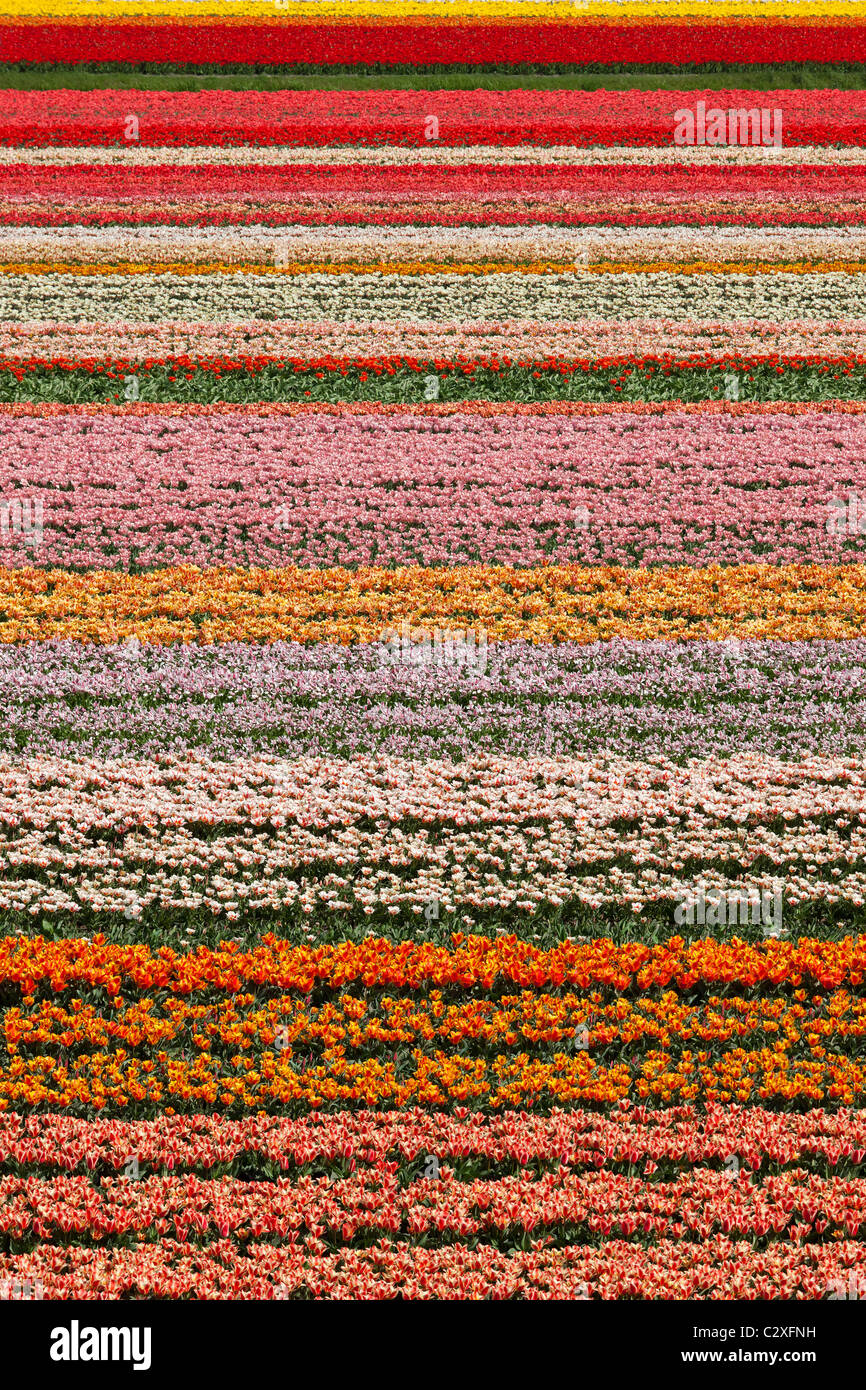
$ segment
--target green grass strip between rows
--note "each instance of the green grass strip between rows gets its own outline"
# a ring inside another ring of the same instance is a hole
[[[570,369],[569,376],[554,368],[519,366],[436,370],[434,363],[421,363],[418,370],[401,367],[378,371],[355,364],[338,371],[270,364],[260,370],[191,368],[163,363],[148,370],[131,366],[64,369],[41,367],[18,374],[9,369],[0,369],[0,404],[34,402],[123,404],[132,401],[158,403],[382,402],[420,404],[435,398],[444,403],[463,401],[538,402],[647,402],[715,400],[778,401],[866,400],[866,365],[819,363],[782,368],[767,364],[737,369],[737,365],[675,367],[655,363]]]
[[[689,68],[664,67],[587,69],[554,71],[548,69],[514,72],[501,69],[416,69],[368,71],[357,68],[306,72],[295,69],[182,71],[149,65],[139,68],[98,66],[0,67],[0,88],[24,90],[378,90],[401,89],[456,90],[660,90],[724,89],[784,90],[799,89],[866,90],[866,65],[816,64],[787,66],[742,65]]]

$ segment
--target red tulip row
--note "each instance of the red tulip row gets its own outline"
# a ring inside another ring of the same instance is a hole
[[[836,1239],[866,1235],[866,1178],[823,1178],[799,1169],[757,1180],[732,1166],[726,1171],[693,1170],[666,1182],[600,1171],[577,1175],[565,1167],[537,1176],[524,1173],[491,1179],[464,1180],[431,1154],[410,1177],[393,1162],[381,1162],[344,1177],[277,1179],[269,1182],[175,1176],[105,1178],[95,1184],[86,1176],[0,1178],[0,1235],[17,1242],[68,1237],[176,1237],[297,1238],[304,1230],[317,1239],[349,1243],[359,1235],[385,1234],[482,1236],[493,1241],[516,1231],[560,1237],[577,1229],[588,1235],[686,1239],[732,1233],[748,1239]]]
[[[831,1166],[837,1173],[858,1173],[866,1156],[866,1109],[812,1110],[801,1114],[734,1105],[709,1105],[704,1112],[689,1106],[649,1109],[625,1104],[605,1113],[580,1109],[555,1109],[547,1115],[512,1110],[491,1116],[459,1107],[449,1114],[421,1110],[314,1112],[298,1118],[259,1115],[235,1121],[216,1114],[166,1115],[155,1121],[90,1120],[55,1114],[0,1114],[0,1163],[24,1173],[33,1169],[113,1173],[123,1170],[133,1154],[145,1172],[239,1168],[261,1163],[285,1170],[299,1165],[317,1170],[344,1163],[381,1164],[390,1159],[405,1167],[437,1154],[443,1163],[480,1162],[498,1169],[565,1164],[576,1170],[627,1165],[648,1172],[705,1164],[758,1171],[765,1165]]]
[[[779,374],[811,368],[840,377],[866,365],[866,355],[851,352],[845,355],[770,353],[760,355],[740,352],[600,355],[596,357],[512,356],[494,351],[471,357],[459,353],[447,356],[350,355],[313,357],[293,355],[193,356],[181,352],[159,357],[121,357],[114,354],[46,357],[0,353],[0,371],[9,370],[21,381],[27,373],[60,372],[85,372],[119,381],[130,371],[141,375],[167,367],[177,373],[205,372],[217,378],[232,372],[252,374],[274,370],[347,376],[351,371],[383,378],[414,372],[424,377],[431,370],[472,378],[479,371],[503,374],[513,367],[531,369],[536,378],[544,375],[560,377],[622,369],[624,377],[631,371],[667,376],[676,371],[714,368],[746,374],[765,367]],[[448,402],[448,412],[548,414],[590,414],[616,409],[659,415],[669,409],[700,411],[709,403],[634,402],[598,405],[578,401],[496,402],[474,399],[470,403]],[[411,410],[420,413],[438,414],[444,407],[364,400],[335,403],[252,402],[250,410],[298,412],[314,409],[327,413],[389,414]],[[781,412],[802,413],[831,406],[834,412],[859,413],[861,401],[835,400],[823,402],[712,402],[712,410],[727,413]],[[4,413],[26,415],[57,411],[98,409],[101,414],[110,407],[37,401],[2,405]],[[182,413],[197,406],[148,403],[146,412],[164,411]],[[89,324],[82,344],[93,350],[94,329]],[[129,403],[121,407],[124,414],[140,413],[144,407]],[[230,401],[213,407],[232,411],[246,408]]]
[[[476,22],[264,23],[89,22],[8,24],[3,30],[4,60],[9,63],[132,63],[230,65],[330,66],[334,65],[435,66],[452,67],[510,65],[667,64],[684,65],[705,64],[863,63],[866,59],[866,27],[861,23],[815,23],[734,21],[698,23],[688,15],[680,22],[616,23],[570,22]]]
[[[551,1300],[640,1298],[657,1299],[862,1299],[866,1293],[866,1250],[861,1242],[846,1240],[819,1245],[777,1241],[759,1250],[746,1241],[718,1235],[702,1241],[662,1239],[650,1246],[614,1238],[601,1244],[571,1244],[551,1249],[527,1237],[530,1249],[507,1251],[489,1244],[471,1248],[460,1242],[424,1246],[416,1242],[382,1240],[371,1247],[328,1252],[315,1237],[293,1245],[251,1241],[242,1252],[229,1238],[204,1245],[167,1238],[122,1248],[44,1244],[29,1254],[0,1256],[0,1282],[13,1296],[58,1299],[109,1300],[132,1298],[238,1300],[306,1298],[331,1299],[514,1299]]]
[[[137,146],[404,145],[432,148],[425,132],[430,115],[439,123],[435,146],[672,145],[677,110],[704,108],[782,110],[785,146],[831,145],[866,146],[866,91],[796,90],[731,90],[652,91],[408,90],[364,91],[362,102],[355,91],[204,91],[196,92],[0,90],[0,145],[130,145],[125,133],[130,115],[137,117]]]
[[[601,194],[621,200],[625,211],[644,196],[718,195],[727,199],[740,194],[783,195],[791,200],[809,196],[831,199],[862,194],[866,164],[712,165],[669,163],[649,165],[633,164],[429,164],[420,154],[417,162],[402,165],[350,164],[257,164],[253,150],[247,164],[156,164],[146,167],[94,163],[65,165],[0,164],[0,200],[13,199],[38,206],[43,200],[125,198],[146,208],[161,199],[193,200],[217,197],[251,199],[265,210],[271,198],[293,197],[331,205],[345,198],[395,201],[411,196],[432,201],[460,198],[563,198]]]

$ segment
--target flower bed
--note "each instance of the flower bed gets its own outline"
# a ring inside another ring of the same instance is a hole
[[[111,0],[0,0],[0,1110],[0,1298],[268,1301],[294,1299],[855,1300],[866,1285],[866,686],[866,235],[864,225],[866,0],[621,0],[345,0]]]

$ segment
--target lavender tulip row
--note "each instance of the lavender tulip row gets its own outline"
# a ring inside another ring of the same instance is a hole
[[[0,752],[54,756],[153,757],[199,749],[220,760],[261,752],[289,758],[319,754],[347,757],[376,752],[402,757],[459,759],[484,750],[563,756],[608,752],[630,757],[662,755],[676,759],[730,754],[745,748],[779,756],[860,754],[866,744],[866,639],[843,642],[613,642],[540,646],[521,641],[462,648],[458,642],[437,647],[410,628],[410,642],[394,650],[376,642],[360,647],[291,644],[166,647],[37,643],[0,648]]]

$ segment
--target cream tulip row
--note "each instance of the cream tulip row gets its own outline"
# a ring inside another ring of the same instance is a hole
[[[475,834],[447,829],[435,837],[393,828],[387,833],[348,829],[326,836],[298,830],[230,836],[208,841],[183,830],[128,835],[109,852],[103,843],[37,832],[0,840],[0,910],[18,913],[77,914],[86,909],[138,918],[149,908],[227,913],[232,917],[252,912],[321,911],[418,916],[434,903],[434,915],[516,909],[537,912],[546,908],[618,906],[640,912],[646,903],[681,904],[737,893],[757,904],[783,894],[786,907],[816,901],[862,907],[866,899],[866,874],[862,834],[845,841],[831,833],[764,835],[737,839],[726,833],[678,834],[676,825],[623,834],[611,828],[591,832],[555,822],[549,829],[502,827]],[[741,872],[723,873],[717,865],[739,861]],[[773,867],[755,872],[746,867],[759,858]]]
[[[711,757],[679,764],[667,759],[640,762],[614,756],[582,760],[549,757],[519,758],[483,753],[461,762],[368,756],[347,760],[317,756],[288,760],[263,755],[223,763],[193,756],[148,762],[0,757],[0,823],[8,829],[66,827],[80,831],[177,828],[194,823],[206,827],[295,826],[325,829],[384,819],[385,825],[407,818],[429,826],[520,825],[530,821],[571,820],[586,827],[607,825],[612,819],[648,823],[658,816],[695,825],[770,825],[778,821],[811,823],[833,818],[866,825],[866,759],[811,757],[788,761],[752,751],[729,758]]]
[[[384,759],[280,761],[266,758],[222,765],[194,759],[128,765],[38,758],[23,768],[4,761],[0,802],[0,911],[31,914],[114,913],[133,920],[149,909],[197,910],[236,919],[251,912],[327,912],[418,917],[434,902],[437,915],[616,906],[639,912],[649,903],[681,903],[703,891],[784,897],[787,906],[816,901],[861,907],[866,899],[866,767],[862,761],[815,758],[789,764],[757,754],[678,765],[663,761],[478,758],[459,764]]]
[[[333,165],[418,166],[616,165],[636,166],[717,165],[859,166],[866,163],[866,154],[861,146],[798,146],[732,145],[728,146],[538,145],[509,146],[489,145],[440,146],[432,142],[420,146],[362,145],[316,146],[309,145],[203,146],[0,146],[0,166],[116,166],[120,167],[263,166],[329,166]]]
[[[280,260],[287,263],[391,263],[580,262],[583,257],[593,262],[680,262],[757,261],[794,263],[866,259],[866,227],[855,225],[832,227],[757,227],[695,226],[642,227],[537,225],[533,226],[388,227],[386,235],[379,226],[309,226],[143,227],[110,225],[102,227],[0,227],[0,264],[39,263],[48,264],[185,263],[192,264],[265,265]]]
[[[693,323],[739,320],[828,322],[866,318],[866,277],[842,272],[761,275],[737,274],[676,275],[666,271],[604,275],[577,270],[562,274],[500,273],[469,276],[444,272],[422,275],[302,273],[294,276],[150,273],[136,275],[6,274],[0,278],[0,321],[90,323],[105,326],[113,322],[162,323],[178,320],[199,323],[266,321],[279,319],[347,323],[379,321],[412,324],[420,322],[555,321],[668,319]]]

